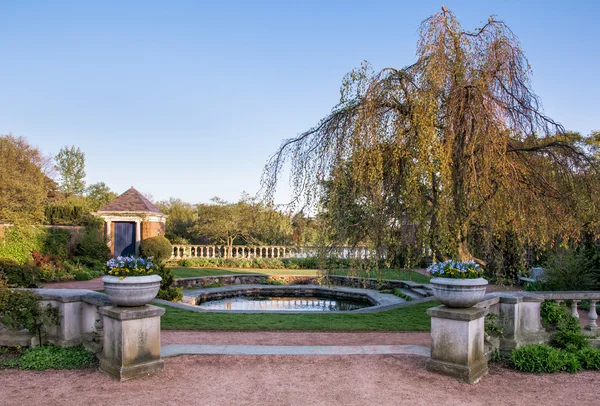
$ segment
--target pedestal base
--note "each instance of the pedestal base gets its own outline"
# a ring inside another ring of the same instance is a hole
[[[486,358],[477,363],[469,365],[463,365],[445,362],[433,359],[429,359],[426,364],[426,369],[429,371],[453,377],[463,382],[471,384],[475,383],[488,373],[488,364]]]
[[[150,305],[136,307],[127,307],[109,306],[100,308],[99,312],[103,317],[104,345],[100,361],[100,370],[122,381],[158,372],[164,370],[164,363],[160,357],[160,317],[166,310]]]
[[[463,309],[449,308],[445,306],[440,306],[435,308],[428,309],[428,313],[431,317],[431,337],[432,341],[431,356],[427,363],[426,368],[430,371],[447,375],[467,383],[474,383],[488,373],[487,361],[484,351],[484,318],[486,310],[472,307]]]
[[[104,359],[100,359],[100,370],[118,380],[124,381],[142,376],[146,376],[155,373],[160,372],[164,370],[164,361],[161,359],[146,363],[129,366],[121,366],[115,365]]]

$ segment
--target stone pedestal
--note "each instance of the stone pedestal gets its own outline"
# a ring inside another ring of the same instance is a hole
[[[540,308],[543,301],[543,297],[532,295],[522,295],[504,294],[500,296],[499,309],[499,313],[502,324],[503,331],[499,347],[501,355],[508,356],[514,350],[524,345],[548,342],[549,337],[541,323]]]
[[[468,383],[475,383],[488,372],[488,365],[484,353],[484,317],[486,313],[485,309],[474,308],[458,309],[441,306],[429,309],[428,313],[431,317],[431,336],[432,342],[431,357],[427,362],[426,368],[431,371],[447,375]]]
[[[160,317],[165,313],[164,309],[150,305],[136,307],[127,307],[109,306],[100,308],[99,312],[103,317],[104,345],[100,361],[100,370],[122,381],[158,372],[164,370],[164,363],[160,356]]]

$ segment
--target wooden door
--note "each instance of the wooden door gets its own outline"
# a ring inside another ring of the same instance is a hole
[[[135,227],[136,223],[132,222],[114,222],[114,256],[131,256],[135,255]]]

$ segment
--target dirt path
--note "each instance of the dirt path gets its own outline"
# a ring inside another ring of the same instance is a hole
[[[338,345],[342,346],[367,345],[417,345],[430,347],[430,333],[415,333],[393,332],[375,333],[303,332],[234,332],[170,331],[162,330],[161,335],[161,345],[178,344],[230,345],[291,345],[298,346],[307,345]]]
[[[477,385],[465,385],[450,378],[426,372],[425,357],[389,356],[185,356],[166,359],[166,370],[158,375],[120,383],[96,371],[50,371],[41,373],[9,370],[0,372],[0,398],[5,405],[145,405],[329,405],[487,405],[598,405],[598,392],[593,390],[600,378],[600,373],[585,372],[574,375],[562,374],[540,376],[523,374],[496,367]]]

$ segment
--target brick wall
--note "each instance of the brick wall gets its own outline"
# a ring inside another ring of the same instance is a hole
[[[142,241],[147,238],[154,237],[159,235],[164,236],[165,234],[165,223],[157,222],[141,222],[141,237]]]

